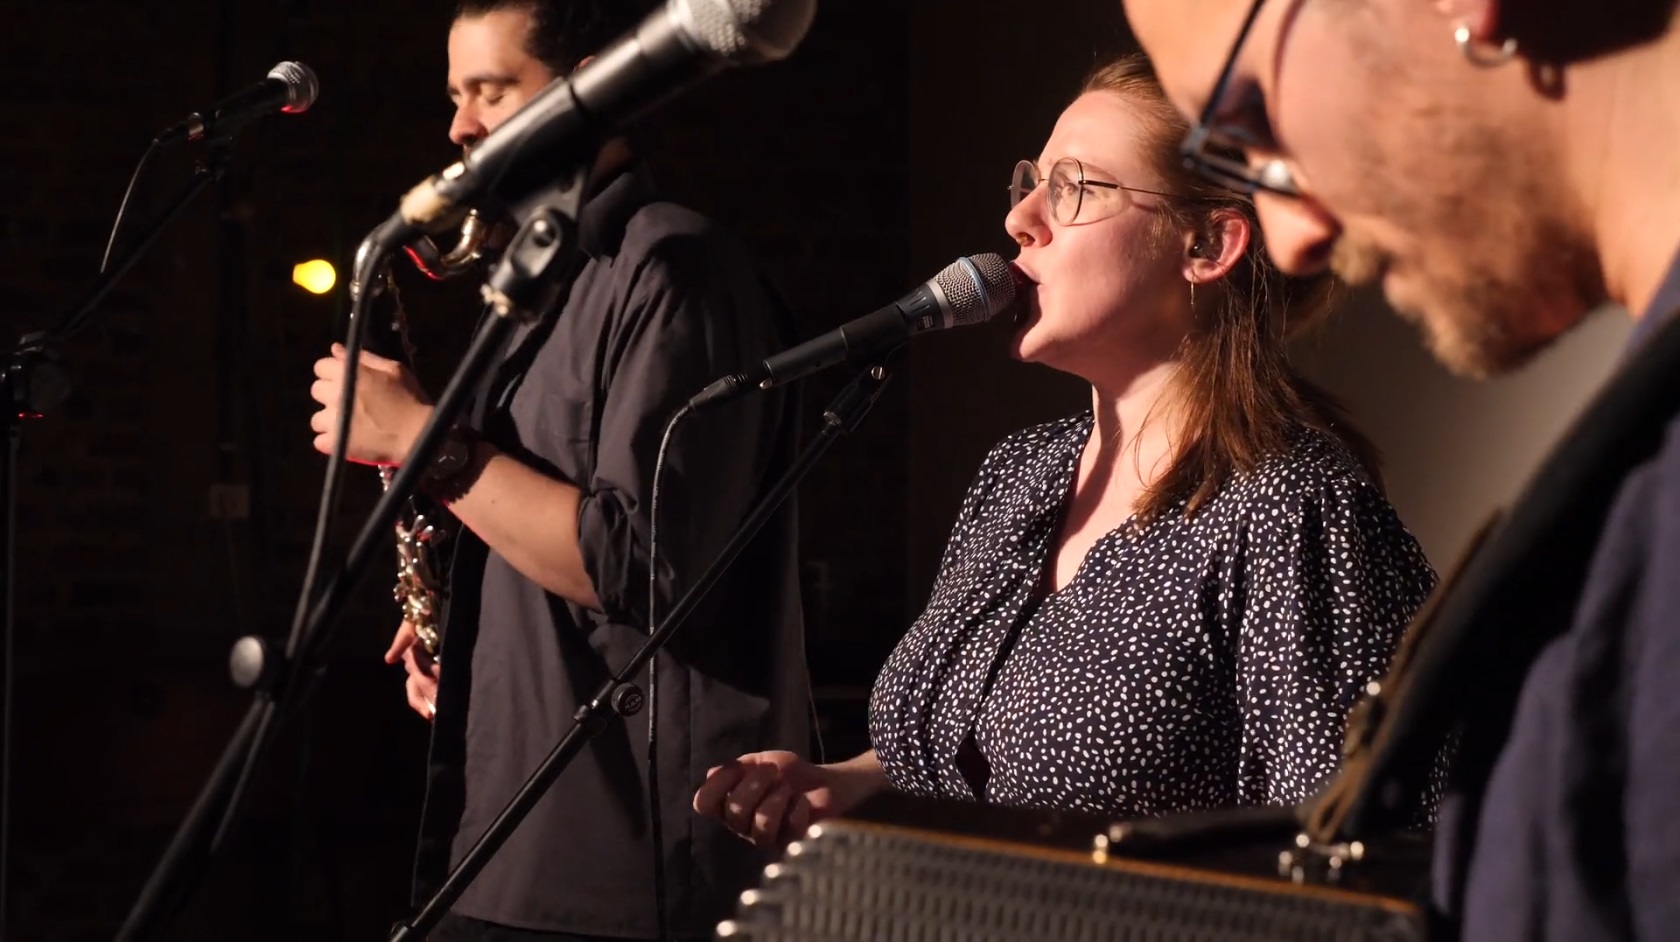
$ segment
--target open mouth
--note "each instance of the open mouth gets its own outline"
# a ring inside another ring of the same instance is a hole
[[[1027,323],[1036,311],[1037,307],[1036,290],[1039,284],[1033,276],[1015,262],[1011,262],[1009,266],[1014,279],[1017,292],[1017,299],[1012,311],[1012,326],[1019,327]]]

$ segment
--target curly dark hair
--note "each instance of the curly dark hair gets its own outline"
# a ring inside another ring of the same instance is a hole
[[[571,73],[582,59],[599,51],[634,28],[656,5],[656,0],[458,0],[455,18],[472,18],[503,10],[525,10],[532,18],[532,27],[526,41],[526,53],[543,62],[555,76]]]

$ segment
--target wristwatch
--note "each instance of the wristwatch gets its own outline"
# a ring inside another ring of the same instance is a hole
[[[456,425],[447,431],[432,460],[422,477],[422,484],[427,491],[445,500],[457,499],[470,485],[465,473],[472,468],[477,435],[471,430]]]

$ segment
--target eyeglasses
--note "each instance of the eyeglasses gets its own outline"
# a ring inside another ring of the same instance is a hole
[[[1065,157],[1054,163],[1048,176],[1048,200],[1052,220],[1063,226],[1092,223],[1116,214],[1130,205],[1129,193],[1142,193],[1175,199],[1175,194],[1122,185],[1116,182],[1093,179],[1087,176],[1085,166],[1075,158]],[[1010,189],[1011,209],[1024,200],[1041,182],[1037,165],[1031,160],[1021,160],[1016,164]]]
[[[1250,157],[1249,150],[1256,143],[1251,135],[1236,127],[1219,125],[1214,118],[1225,99],[1239,53],[1265,0],[1254,0],[1230,50],[1218,79],[1199,117],[1179,148],[1186,167],[1219,185],[1251,196],[1257,192],[1266,192],[1289,197],[1299,197],[1301,192],[1288,166],[1280,159],[1257,160]]]

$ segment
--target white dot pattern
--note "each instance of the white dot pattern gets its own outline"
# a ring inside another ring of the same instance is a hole
[[[1291,450],[1232,480],[1190,521],[1179,511],[1110,532],[1093,546],[1068,586],[1047,596],[1038,590],[1078,461],[1093,424],[1089,413],[1015,433],[991,451],[967,495],[927,608],[892,654],[874,685],[870,711],[871,740],[894,787],[913,794],[1129,816],[1153,815],[1220,806],[1298,803],[1310,795],[1338,767],[1347,710],[1385,669],[1409,619],[1433,587],[1436,575],[1386,499],[1364,479],[1351,455],[1332,437],[1306,428],[1294,436]],[[981,790],[959,769],[958,749],[971,737],[987,769]]]

